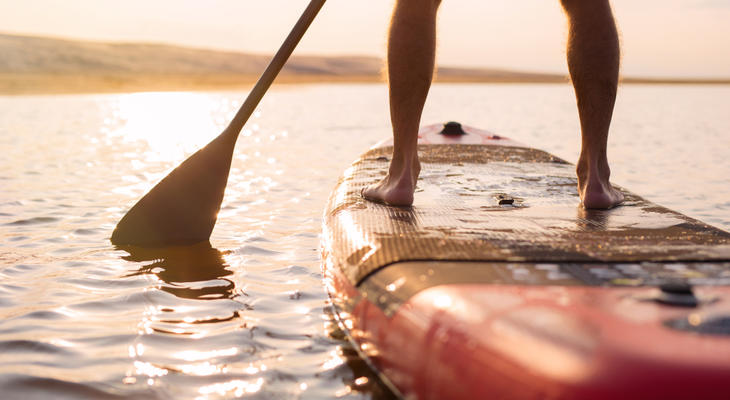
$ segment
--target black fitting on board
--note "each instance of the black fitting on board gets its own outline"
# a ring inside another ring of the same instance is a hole
[[[698,307],[699,302],[692,289],[692,287],[689,283],[683,282],[667,282],[659,286],[660,291],[659,295],[655,297],[655,301],[668,305],[686,307]]]
[[[461,124],[457,122],[451,121],[444,124],[442,130],[439,134],[450,136],[466,135],[466,132],[462,128]]]

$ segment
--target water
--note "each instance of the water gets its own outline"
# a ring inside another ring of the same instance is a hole
[[[342,170],[369,146],[388,135],[387,90],[381,85],[315,85],[282,87],[269,92],[239,140],[225,200],[209,246],[130,254],[112,247],[108,239],[115,224],[130,205],[189,154],[219,134],[246,94],[233,92],[0,97],[0,318],[0,388],[4,398],[129,398],[202,399],[245,397],[269,399],[386,398],[390,395],[355,356],[334,323],[321,282],[319,250],[321,216],[326,199]],[[730,231],[730,162],[727,157],[730,146],[730,86],[625,86],[619,96],[610,144],[614,181],[654,201]],[[423,123],[453,120],[493,130],[575,162],[577,156],[578,122],[569,85],[438,85],[432,90]]]

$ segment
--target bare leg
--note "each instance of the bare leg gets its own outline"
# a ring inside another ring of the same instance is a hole
[[[440,0],[397,0],[392,19],[388,43],[388,72],[391,121],[393,129],[394,143],[393,154],[388,173],[385,178],[378,183],[365,188],[362,193],[365,198],[393,205],[406,206],[413,204],[413,195],[420,169],[417,152],[418,131],[422,112],[431,83],[435,62],[436,16]]]
[[[621,203],[624,197],[622,193],[610,185],[610,172],[607,156],[607,139],[615,101],[618,82],[620,55],[618,36],[610,5],[608,0],[561,0],[568,17],[570,26],[567,55],[569,69],[576,96],[581,125],[582,143],[581,152],[577,167],[578,191],[584,208],[608,209]]]

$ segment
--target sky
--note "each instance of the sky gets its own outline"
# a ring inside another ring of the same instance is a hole
[[[157,42],[207,48],[263,53],[274,53],[307,4],[308,0],[25,0],[0,0],[0,32],[107,41]],[[539,72],[566,72],[565,55],[566,22],[558,0],[444,0],[440,9],[439,26],[438,61],[440,65],[505,68]],[[614,0],[612,4],[622,40],[622,73],[628,76],[730,78],[730,0]],[[384,56],[386,36],[393,0],[329,0],[297,49],[298,54],[356,54]]]

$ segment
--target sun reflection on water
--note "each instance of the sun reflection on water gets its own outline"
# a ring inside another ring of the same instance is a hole
[[[197,397],[196,400],[208,399],[208,395],[215,394],[222,396],[227,396],[232,395],[239,398],[245,394],[250,394],[258,392],[262,387],[264,382],[264,378],[259,378],[253,381],[237,380],[233,380],[226,382],[200,387],[199,392],[202,396]]]
[[[330,351],[328,359],[322,364],[322,370],[331,370],[345,363],[346,359],[339,349]]]
[[[226,122],[219,118],[213,118],[214,115],[229,114],[233,108],[227,101],[223,101],[218,97],[197,93],[151,92],[126,94],[119,97],[117,114],[121,124],[119,128],[110,132],[111,136],[121,136],[125,142],[145,141],[149,150],[144,153],[144,160],[148,162],[161,162],[178,161],[205,145],[223,130]]]
[[[173,357],[185,360],[191,362],[204,360],[213,358],[236,355],[238,353],[238,349],[232,347],[232,348],[208,351],[187,350],[178,352],[173,355]]]

